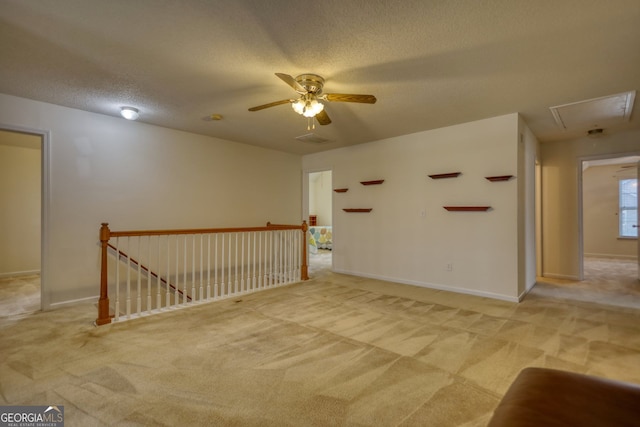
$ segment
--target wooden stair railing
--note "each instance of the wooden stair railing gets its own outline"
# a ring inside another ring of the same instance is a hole
[[[300,242],[300,263],[299,267],[300,275],[300,281],[308,280],[307,249],[307,237],[308,225],[305,220],[301,225],[288,225],[267,223],[266,227],[248,227],[226,228],[159,230],[137,231],[111,231],[106,223],[102,223],[99,233],[101,248],[100,295],[98,303],[98,316],[95,322],[96,325],[103,325],[113,322],[110,313],[110,306],[108,286],[108,253],[111,248],[117,255],[116,262],[120,262],[120,257],[124,256],[132,263],[136,265],[148,275],[160,280],[165,285],[182,294],[180,290],[154,272],[149,267],[130,257],[109,242],[111,238],[126,237],[190,235],[209,235],[221,233],[234,233],[255,232],[279,230],[300,230],[302,234]],[[187,295],[190,301],[191,297]]]

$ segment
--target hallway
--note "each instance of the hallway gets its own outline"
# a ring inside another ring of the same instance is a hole
[[[640,282],[638,278],[638,265],[636,260],[628,260],[605,258],[597,258],[585,257],[584,264],[584,281],[576,281],[547,278],[538,278],[537,284],[531,292],[553,298],[605,304],[615,306],[640,308]]]

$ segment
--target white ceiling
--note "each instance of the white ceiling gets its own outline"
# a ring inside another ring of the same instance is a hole
[[[542,143],[583,135],[599,123],[583,123],[571,129],[562,129],[554,120],[549,107],[640,89],[640,1],[636,0],[325,0],[321,1],[253,0],[0,0],[0,92],[118,117],[120,105],[139,107],[140,121],[294,153],[309,153],[512,113],[519,112]],[[375,105],[332,102],[325,107],[334,123],[316,127],[314,133],[331,141],[319,145],[293,139],[307,133],[307,122],[286,104],[251,113],[247,108],[295,96],[295,92],[273,74],[279,72],[294,75],[310,72],[326,77],[325,92],[372,94],[379,100]],[[607,128],[607,133],[640,127],[640,113],[631,114],[631,119]],[[220,122],[202,120],[213,113],[225,116]]]

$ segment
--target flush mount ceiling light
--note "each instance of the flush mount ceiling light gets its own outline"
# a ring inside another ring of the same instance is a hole
[[[139,116],[139,110],[133,107],[121,107],[121,116],[128,120],[136,120]]]
[[[203,121],[219,121],[223,120],[224,117],[220,114],[215,113],[211,114],[210,114],[202,118]]]

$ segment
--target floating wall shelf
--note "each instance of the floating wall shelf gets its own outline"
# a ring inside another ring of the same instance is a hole
[[[383,183],[384,181],[384,179],[380,180],[364,181],[360,182],[361,184],[366,186],[371,185],[378,185]]]
[[[372,208],[343,208],[343,211],[351,213],[367,213],[372,211]]]
[[[442,206],[448,211],[486,211],[490,209],[492,207],[488,206]]]
[[[334,189],[334,192],[340,193],[344,193],[348,191],[348,188],[337,188],[339,189]]]
[[[494,176],[484,177],[488,180],[492,182],[505,181],[507,181],[513,177],[513,175],[503,175],[501,176]]]
[[[449,173],[437,174],[428,175],[430,178],[435,179],[451,178],[455,178],[462,174],[460,173],[462,172],[453,172]]]

